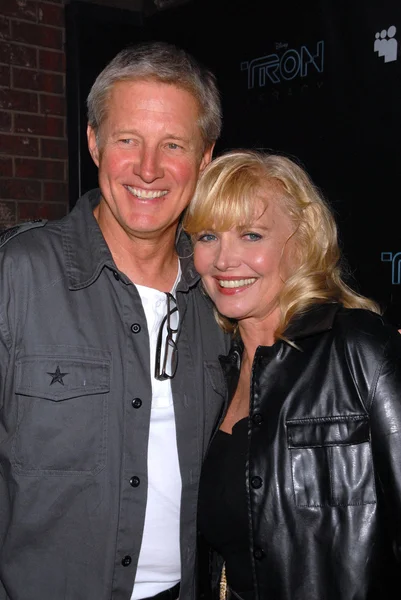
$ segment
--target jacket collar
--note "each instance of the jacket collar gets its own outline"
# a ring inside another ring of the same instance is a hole
[[[177,288],[178,291],[187,292],[192,287],[198,283],[201,278],[195,269],[193,261],[193,248],[192,243],[188,235],[182,230],[181,225],[180,224],[177,231],[176,246],[181,266],[182,276]]]
[[[92,284],[99,277],[100,273],[105,266],[113,269],[117,268],[98,224],[94,216],[93,211],[100,201],[100,189],[94,189],[83,195],[77,202],[74,208],[62,222],[62,240],[66,264],[66,269],[70,290],[76,290],[84,288]],[[180,291],[187,291],[199,281],[199,277],[193,265],[191,242],[186,234],[182,232],[177,235],[176,245],[181,264],[182,276],[177,288]]]
[[[336,314],[341,307],[340,303],[324,303],[312,305],[307,311],[300,314],[292,320],[285,331],[284,336],[291,341],[299,340],[310,336],[328,331],[332,329]],[[243,342],[239,336],[233,339],[230,351],[227,356],[220,356],[219,358],[224,370],[234,366],[236,369],[240,369],[241,359],[243,348]],[[280,345],[287,342],[279,340]]]
[[[332,329],[335,317],[341,306],[339,303],[323,303],[321,304],[316,304],[303,313],[293,319],[290,323],[285,331],[284,336],[290,340],[300,339]]]

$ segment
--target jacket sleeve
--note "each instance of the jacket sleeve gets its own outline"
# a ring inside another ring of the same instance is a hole
[[[2,432],[6,431],[7,427],[3,429],[2,424],[4,405],[6,393],[6,376],[9,368],[10,356],[9,347],[10,349],[10,337],[5,316],[6,312],[5,308],[8,298],[4,284],[0,293],[0,444],[2,441]],[[4,278],[2,275],[1,279],[4,283]],[[1,259],[0,261],[0,267],[1,265]]]
[[[5,376],[9,360],[9,356],[7,348],[5,342],[5,337],[2,325],[2,317],[0,313],[0,411],[2,411],[4,402],[5,384]],[[1,436],[0,439],[1,442]]]
[[[371,417],[371,439],[377,489],[378,503],[382,503],[386,512],[385,520],[389,525],[393,540],[393,547],[397,560],[401,561],[401,336],[395,329],[389,331],[389,336],[381,359],[377,364],[377,369],[372,383],[370,411]]]

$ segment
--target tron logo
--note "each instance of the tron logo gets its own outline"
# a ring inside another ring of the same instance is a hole
[[[381,252],[381,262],[392,262],[392,285],[401,285],[401,252],[397,252],[394,256],[392,252]]]
[[[254,59],[248,62],[241,62],[241,71],[248,70],[248,89],[252,89],[256,86],[260,87],[264,87],[268,81],[275,84],[279,83],[283,80],[289,81],[298,76],[305,77],[308,75],[308,71],[312,66],[318,73],[322,73],[324,68],[324,41],[322,40],[317,43],[315,52],[308,49],[305,45],[301,46],[300,50],[288,49],[281,57],[275,53]]]

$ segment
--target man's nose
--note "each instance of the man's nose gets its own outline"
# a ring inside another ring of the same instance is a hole
[[[134,167],[134,171],[145,183],[150,183],[164,176],[164,170],[161,161],[160,155],[157,149],[147,148],[143,148]]]

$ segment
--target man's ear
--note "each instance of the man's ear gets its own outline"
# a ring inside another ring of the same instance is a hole
[[[99,151],[98,147],[96,134],[93,128],[89,125],[88,124],[87,131],[88,148],[92,158],[97,167],[99,167]]]
[[[203,172],[207,165],[211,162],[214,148],[215,144],[214,143],[204,151],[201,162],[199,172],[200,170],[200,174]]]

